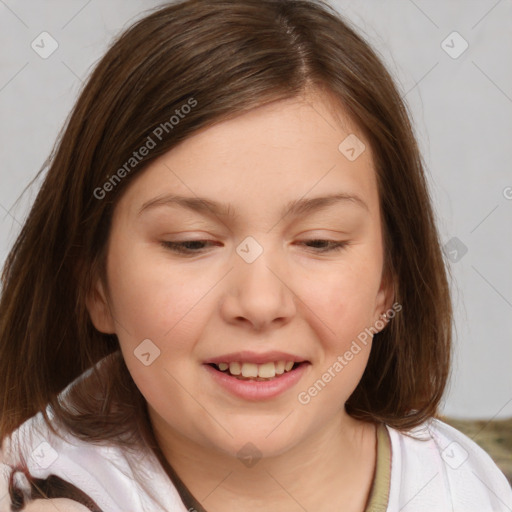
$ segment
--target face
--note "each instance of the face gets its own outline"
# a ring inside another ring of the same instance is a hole
[[[234,455],[249,441],[265,455],[274,455],[300,445],[326,426],[349,420],[343,406],[363,375],[371,347],[371,337],[360,336],[390,307],[392,297],[383,279],[383,250],[378,190],[369,144],[348,118],[332,118],[332,109],[322,96],[310,96],[264,106],[199,132],[153,162],[132,181],[115,208],[108,248],[106,286],[99,283],[87,307],[98,330],[116,333],[129,371],[147,401],[155,432],[162,437],[175,435],[207,449]],[[352,138],[338,147],[352,133],[367,146],[360,156]]]

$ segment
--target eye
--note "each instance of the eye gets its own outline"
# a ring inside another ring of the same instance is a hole
[[[197,254],[201,252],[204,248],[203,246],[207,244],[214,245],[215,243],[208,240],[190,240],[186,241],[176,241],[178,242],[163,241],[162,244],[164,247],[174,252],[182,254]]]
[[[315,251],[320,253],[340,251],[348,245],[348,242],[344,241],[339,241],[319,239],[312,240],[308,240],[299,243],[305,245],[309,247],[312,245],[317,247],[312,247]],[[323,245],[323,247],[318,247],[318,245]]]
[[[166,248],[176,253],[186,255],[200,254],[206,247],[204,246],[213,246],[217,243],[207,240],[190,240],[186,241],[163,241],[162,245]],[[339,241],[319,239],[315,239],[299,242],[299,244],[309,247],[315,252],[323,253],[340,251],[348,245],[348,242],[344,241]]]

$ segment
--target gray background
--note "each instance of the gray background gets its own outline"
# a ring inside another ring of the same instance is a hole
[[[381,55],[395,77],[410,108],[428,172],[440,230],[453,277],[453,290],[456,315],[454,369],[444,408],[444,414],[469,418],[498,418],[512,415],[512,173],[511,169],[512,117],[512,0],[358,0],[332,0],[331,4],[354,23]],[[16,200],[46,159],[86,77],[115,35],[141,16],[143,12],[164,2],[151,0],[0,0],[0,262],[4,261],[40,185],[37,181],[15,205]],[[30,45],[44,31],[48,32],[60,45],[52,55],[43,60]],[[454,58],[463,49],[464,41],[451,33],[458,32],[469,45],[466,51]]]

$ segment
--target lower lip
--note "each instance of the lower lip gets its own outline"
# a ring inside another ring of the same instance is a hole
[[[302,363],[295,369],[289,372],[286,372],[280,376],[276,377],[271,380],[265,381],[241,380],[226,373],[219,371],[208,365],[204,365],[206,369],[215,381],[223,388],[235,395],[246,400],[261,400],[273,398],[283,393],[293,387],[301,378],[309,365],[309,363]]]

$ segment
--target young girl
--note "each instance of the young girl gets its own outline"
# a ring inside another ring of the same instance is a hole
[[[0,315],[0,373],[2,381],[0,510],[136,512],[185,511],[346,511],[483,512],[512,510],[512,491],[500,470],[472,440],[435,418],[449,373],[452,315],[446,272],[421,160],[404,105],[387,71],[368,45],[327,4],[310,0],[188,0],[161,7],[120,36],[97,66],[83,90],[49,162],[48,174],[4,268]]]

